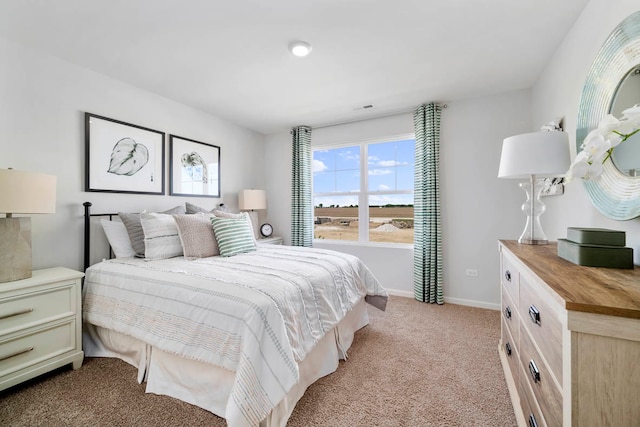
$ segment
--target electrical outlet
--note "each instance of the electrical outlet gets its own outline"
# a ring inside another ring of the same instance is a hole
[[[466,269],[466,275],[472,277],[477,277],[478,275],[478,270],[476,269]]]

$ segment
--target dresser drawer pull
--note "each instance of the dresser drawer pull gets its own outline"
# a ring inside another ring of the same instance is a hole
[[[511,272],[508,270],[506,270],[504,274],[504,276],[507,282],[511,282],[512,276]]]
[[[531,319],[531,321],[539,325],[541,324],[540,312],[539,311],[535,306],[536,305],[531,305],[529,308],[529,315]]]
[[[505,350],[507,355],[510,356],[511,356],[512,352],[512,350],[510,345],[511,344],[507,342],[505,345]]]
[[[0,316],[0,320],[5,319],[23,314],[27,314],[28,313],[33,312],[33,308],[26,308],[12,313],[1,315]]]
[[[538,383],[540,380],[540,372],[537,367],[537,366],[533,360],[532,359],[529,363],[529,369],[534,383]]]
[[[507,306],[504,311],[505,315],[505,316],[507,319],[511,319],[512,315],[511,310],[509,306]]]
[[[536,421],[535,416],[532,414],[530,414],[528,419],[529,425],[531,427],[538,427],[538,425]]]
[[[0,357],[0,361],[3,361],[22,354],[32,351],[35,348],[32,346],[16,351],[7,355],[3,356]]]

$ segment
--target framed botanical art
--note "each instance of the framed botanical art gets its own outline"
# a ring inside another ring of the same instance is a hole
[[[151,194],[164,194],[164,178],[165,136],[164,132],[159,131],[88,113],[85,113],[86,173],[85,191]]]
[[[220,147],[170,134],[170,194],[176,196],[220,197]]]

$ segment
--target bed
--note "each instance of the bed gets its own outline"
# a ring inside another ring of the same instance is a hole
[[[138,382],[146,382],[146,392],[171,396],[198,406],[226,419],[228,426],[284,426],[297,402],[311,383],[337,369],[339,359],[345,359],[356,331],[368,323],[366,303],[385,309],[387,294],[365,265],[356,257],[328,250],[271,245],[256,245],[255,249],[230,256],[190,257],[180,256],[158,259],[123,257],[107,259],[87,267],[83,289],[84,351],[89,357],[117,357],[138,368]],[[91,218],[89,207],[85,203],[85,264],[89,258]]]

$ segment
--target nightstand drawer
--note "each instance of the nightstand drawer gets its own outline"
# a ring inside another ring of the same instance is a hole
[[[549,366],[558,383],[562,386],[562,326],[559,316],[559,309],[555,309],[550,306],[544,298],[545,291],[526,277],[521,277],[520,284],[520,295],[519,310],[521,318],[521,327],[526,328],[530,333],[533,340],[540,350],[541,354],[545,359]],[[524,331],[521,331],[521,343],[523,339]]]
[[[510,295],[514,301],[518,301],[519,297],[519,286],[520,275],[518,270],[515,266],[515,264],[506,254],[502,253],[501,260],[501,282]]]
[[[555,382],[545,361],[536,350],[531,339],[526,331],[521,331],[521,338],[519,350],[521,358],[521,362],[525,372],[524,376],[535,396],[544,417],[548,425],[553,426],[562,426],[562,410],[563,400],[562,393]]]
[[[58,318],[75,314],[74,299],[75,284],[72,283],[68,285],[61,285],[58,287],[45,289],[38,291],[14,295],[4,299],[0,300],[0,336],[4,335],[13,331],[23,329],[49,321]]]
[[[75,319],[64,323],[55,324],[45,329],[38,330],[28,334],[20,336],[0,342],[0,379],[19,370],[36,364],[67,352],[74,350],[76,346],[75,337],[75,332],[76,328]]]
[[[518,383],[519,379],[519,373],[520,359],[518,351],[518,342],[514,340],[508,329],[506,328],[504,316],[501,320],[502,323],[501,334],[502,351],[505,353],[511,373],[516,384]]]
[[[502,308],[502,314],[503,322],[509,329],[509,331],[514,340],[515,344],[519,342],[519,325],[520,321],[519,317],[517,304],[514,304],[514,302],[509,294],[506,290],[504,286],[502,286],[501,300]]]

